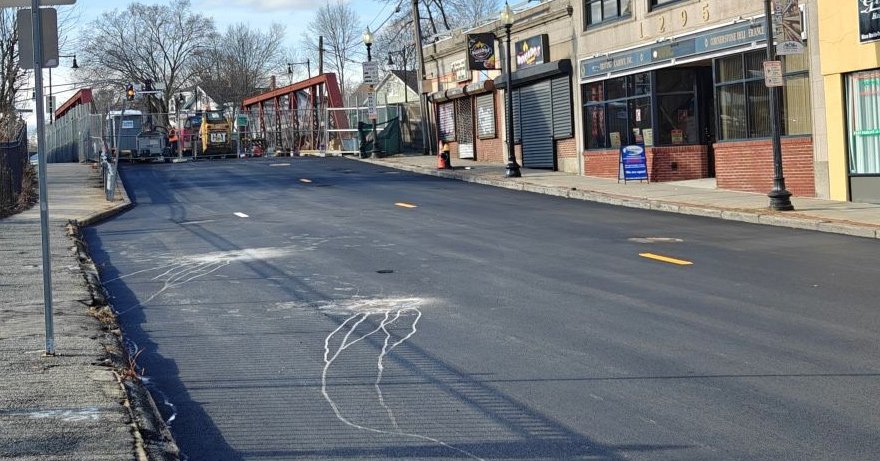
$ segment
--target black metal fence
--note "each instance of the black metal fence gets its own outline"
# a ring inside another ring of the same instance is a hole
[[[25,174],[29,162],[27,136],[26,128],[22,126],[14,140],[7,142],[0,142],[0,218],[12,213],[18,204],[19,198],[22,193]]]

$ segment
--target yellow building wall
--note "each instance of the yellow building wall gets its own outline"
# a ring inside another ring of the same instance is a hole
[[[844,74],[880,67],[880,41],[859,43],[859,3],[852,0],[819,0],[818,10],[820,58],[826,98],[826,120],[828,139],[828,149],[830,198],[834,200],[847,200],[848,179],[847,164],[847,148],[846,105],[844,87]]]

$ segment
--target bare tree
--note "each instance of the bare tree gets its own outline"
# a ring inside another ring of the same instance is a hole
[[[19,68],[19,52],[17,44],[19,39],[16,28],[16,10],[11,8],[2,8],[0,12],[0,80],[0,116],[4,117],[11,116],[15,111],[15,105],[22,89],[27,82],[27,72]]]
[[[256,93],[271,71],[279,67],[283,54],[281,43],[284,33],[284,26],[275,23],[266,31],[255,30],[242,23],[228,27],[224,35],[216,37],[208,50],[196,57],[196,75],[198,84],[219,103],[237,108],[245,98]]]
[[[421,23],[422,36],[425,43],[432,41],[436,36],[457,28],[470,28],[485,20],[492,18],[499,10],[500,0],[418,0]],[[385,17],[376,17],[382,20],[382,26],[379,32],[380,48],[389,47],[388,51],[395,51],[393,44],[399,43],[398,37],[405,38],[407,43],[413,43],[412,2],[407,0],[376,0],[380,3],[395,6],[394,10]]]
[[[303,37],[306,46],[305,55],[311,59],[317,62],[318,48],[318,36],[324,36],[325,62],[326,67],[337,74],[341,92],[345,95],[347,82],[346,70],[348,65],[356,62],[355,57],[362,56],[364,48],[362,41],[362,29],[358,16],[350,5],[342,0],[332,0],[320,7]]]
[[[17,9],[11,8],[0,8],[0,117],[7,119],[16,119],[15,112],[17,106],[31,97],[32,88],[25,88],[29,83],[29,78],[33,76],[33,71],[21,69],[20,64],[19,44],[22,37],[18,37],[17,24]],[[70,32],[78,16],[78,10],[74,7],[59,7],[58,12],[58,35],[62,55]],[[23,38],[30,41],[32,38]]]
[[[209,51],[216,37],[213,19],[193,12],[189,0],[171,0],[165,5],[150,5],[134,2],[124,10],[115,10],[104,13],[92,23],[90,32],[82,38],[80,54],[85,55],[83,70],[94,87],[112,87],[121,92],[126,83],[150,80],[165,87],[165,93],[159,97],[150,99],[154,105],[148,109],[153,112],[167,113],[169,100],[176,93],[196,82],[196,57]]]

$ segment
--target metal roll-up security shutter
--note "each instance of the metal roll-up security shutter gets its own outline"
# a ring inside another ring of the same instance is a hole
[[[520,108],[520,90],[514,89],[512,96],[513,117],[514,139],[515,143],[521,143],[521,130],[520,123],[521,119]],[[506,112],[505,117],[506,119]]]
[[[551,80],[552,99],[553,103],[552,111],[553,117],[553,134],[555,139],[569,138],[573,136],[572,99],[572,88],[569,75],[558,77]]]
[[[449,102],[438,105],[438,136],[440,141],[448,142],[455,140],[455,131],[454,102]]]
[[[552,95],[550,81],[546,80],[519,89],[520,97],[523,166],[529,168],[555,169],[556,165],[554,144]]]
[[[494,93],[488,93],[476,97],[477,127],[477,135],[479,139],[487,139],[496,137],[496,127],[495,104]]]
[[[474,123],[472,101],[471,97],[463,97],[455,101],[456,113],[456,128],[459,154],[459,158],[466,159],[471,159],[475,158],[474,147]]]

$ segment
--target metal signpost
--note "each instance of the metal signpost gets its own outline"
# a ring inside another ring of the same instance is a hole
[[[55,354],[51,277],[51,264],[48,228],[48,207],[46,161],[46,147],[42,81],[42,68],[46,67],[57,66],[57,29],[43,31],[40,6],[65,5],[73,5],[76,0],[0,0],[0,7],[31,7],[31,10],[20,10],[19,19],[30,15],[31,34],[20,34],[21,40],[20,46],[32,40],[33,56],[32,66],[27,65],[29,60],[22,60],[20,64],[22,68],[34,68],[34,76],[37,134],[37,141],[39,185],[39,198],[41,229],[42,262],[46,347],[45,354],[51,356]],[[53,48],[48,54],[54,57],[53,62],[44,62],[43,43]],[[53,13],[46,17],[56,17]],[[19,21],[20,27],[24,25]]]

